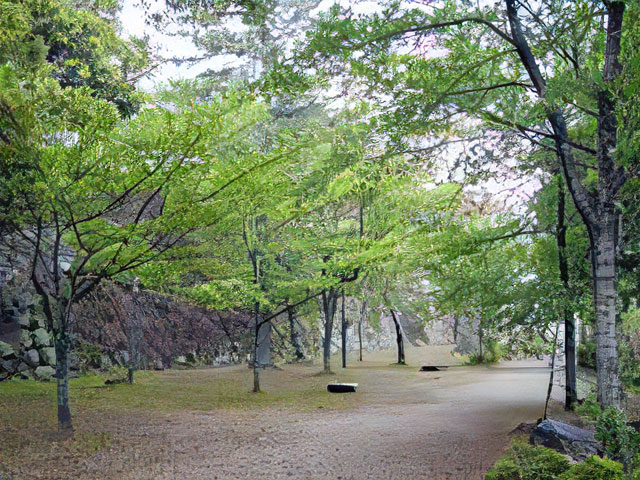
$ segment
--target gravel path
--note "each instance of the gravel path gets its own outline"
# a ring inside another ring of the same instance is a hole
[[[362,397],[363,406],[348,410],[305,413],[283,409],[255,411],[217,411],[202,413],[181,413],[161,422],[130,424],[132,447],[114,457],[96,457],[88,468],[89,475],[129,479],[388,479],[479,480],[509,442],[508,433],[521,422],[531,422],[541,416],[549,371],[543,362],[519,361],[488,368],[457,366],[443,372],[419,373],[412,369],[367,364],[353,368],[361,385],[356,394]]]

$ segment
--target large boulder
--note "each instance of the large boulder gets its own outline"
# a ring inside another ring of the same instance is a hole
[[[43,362],[44,363],[48,365],[54,366],[56,363],[56,357],[55,348],[51,347],[47,347],[40,350],[40,356]]]
[[[30,323],[30,316],[28,313],[24,313],[17,316],[17,322],[20,327],[25,329],[29,327]]]
[[[35,374],[38,379],[47,379],[52,378],[55,374],[55,369],[50,366],[40,366],[35,369]]]
[[[33,344],[33,339],[32,339],[29,331],[25,329],[21,329],[20,334],[20,343],[26,348],[30,348]]]
[[[4,358],[5,359],[10,358],[14,358],[16,354],[14,349],[10,344],[0,341],[0,358]]]
[[[5,371],[10,373],[14,373],[17,369],[18,365],[20,362],[20,360],[16,358],[12,358],[14,359],[0,359],[0,371]]]
[[[538,424],[531,433],[530,438],[530,443],[534,445],[541,445],[545,447],[553,449],[563,454],[567,455],[580,462],[593,455],[598,455],[602,453],[602,445],[594,439],[594,430],[580,428],[560,421],[547,419]]]
[[[37,350],[36,349],[27,350],[23,357],[24,362],[33,368],[39,366],[40,362],[40,356]]]
[[[49,346],[51,342],[51,338],[49,333],[43,328],[39,328],[32,333],[32,337],[35,343],[39,347],[45,347]]]

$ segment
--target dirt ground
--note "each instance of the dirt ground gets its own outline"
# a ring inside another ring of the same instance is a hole
[[[329,381],[354,381],[360,384],[357,393],[350,394],[343,408],[326,408],[313,404],[309,408],[281,407],[162,412],[78,412],[77,416],[91,421],[114,440],[107,446],[88,456],[43,456],[7,478],[96,479],[390,479],[479,480],[509,442],[509,432],[522,422],[535,421],[542,413],[549,371],[545,363],[531,360],[508,362],[495,366],[454,366],[443,372],[417,372],[420,364],[454,365],[461,362],[449,354],[448,347],[410,348],[407,358],[412,367],[389,366],[394,353],[372,355],[362,363],[351,361],[347,371],[334,367],[336,374],[320,378],[323,384]],[[264,390],[274,389],[283,382],[303,382],[317,374],[318,366],[298,365],[267,371],[262,375]],[[164,373],[169,378],[173,375],[195,375],[199,384],[235,373],[251,377],[245,366]]]

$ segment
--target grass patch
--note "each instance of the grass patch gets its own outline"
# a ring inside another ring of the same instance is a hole
[[[262,393],[258,394],[252,393],[252,373],[246,369],[238,367],[231,369],[205,369],[156,372],[152,371],[136,372],[134,385],[125,384],[104,385],[105,377],[93,375],[70,380],[70,398],[72,409],[110,411],[135,410],[170,412],[178,410],[206,411],[220,409],[249,409],[277,407],[312,410],[320,406],[327,408],[346,408],[354,405],[354,401],[331,395],[326,391],[326,375],[312,376],[301,367],[261,372]],[[0,399],[4,420],[18,427],[26,427],[33,421],[22,415],[9,415],[17,410],[39,411],[41,416],[53,421],[56,395],[56,382],[38,382],[30,380],[10,380],[0,385]],[[350,377],[348,373],[341,373],[341,377]]]

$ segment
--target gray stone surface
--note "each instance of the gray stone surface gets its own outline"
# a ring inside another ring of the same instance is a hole
[[[22,344],[24,348],[30,348],[33,344],[33,339],[32,339],[29,331],[25,329],[21,329],[20,336],[20,340],[21,346]]]
[[[7,343],[3,342],[0,341],[0,357],[5,358],[9,358],[13,356],[15,356],[15,351],[13,347]]]
[[[40,328],[36,330],[32,334],[35,344],[40,347],[44,347],[49,346],[51,342],[51,338],[48,332],[44,328]]]
[[[40,366],[35,369],[35,374],[38,378],[43,379],[52,378],[55,374],[55,369],[49,366]]]
[[[553,449],[563,454],[571,456],[575,461],[582,461],[591,456],[600,454],[602,450],[600,443],[595,440],[594,435],[594,431],[577,427],[560,421],[547,419],[543,421],[534,428],[530,436],[530,443],[534,445],[541,445],[545,447]]]
[[[49,365],[54,366],[56,363],[56,357],[55,348],[53,347],[47,347],[40,350],[40,355],[43,362]]]
[[[26,351],[23,358],[24,362],[33,368],[37,367],[40,363],[40,356],[37,350],[36,349],[33,349]]]
[[[20,315],[16,318],[18,325],[22,328],[26,328],[29,326],[30,322],[30,316],[27,314],[24,314]]]

